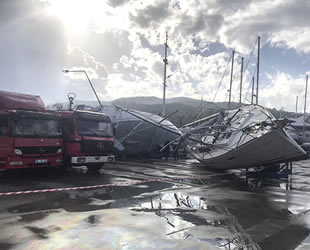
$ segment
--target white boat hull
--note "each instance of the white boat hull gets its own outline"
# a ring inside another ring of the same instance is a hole
[[[199,121],[190,124],[186,127],[189,141],[187,148],[192,155],[203,164],[210,168],[222,170],[229,169],[247,168],[271,165],[286,162],[300,160],[308,158],[307,154],[284,129],[287,122],[286,120],[276,120],[267,110],[260,106],[254,105],[247,105],[234,110],[231,110],[207,117]]]
[[[305,151],[303,151],[297,143],[281,129],[275,129],[258,138],[255,138],[239,147],[219,156],[208,159],[203,159],[202,154],[194,154],[192,155],[203,164],[210,168],[222,170],[229,169],[247,168],[271,165],[291,161],[306,159],[307,155]]]

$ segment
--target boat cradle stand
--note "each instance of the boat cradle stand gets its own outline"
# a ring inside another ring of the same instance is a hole
[[[258,177],[275,179],[288,178],[292,175],[293,163],[294,162],[286,162],[284,163],[270,166],[258,168],[254,170],[252,170],[246,169],[246,177],[252,177],[256,178]]]

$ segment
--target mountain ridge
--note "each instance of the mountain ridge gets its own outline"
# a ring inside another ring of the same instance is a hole
[[[191,97],[175,97],[166,99],[166,116],[169,117],[168,119],[177,126],[181,126],[185,124],[207,116],[220,111],[227,108],[228,104],[227,102],[218,102],[214,103],[202,100],[190,98]],[[162,99],[157,97],[151,96],[140,96],[136,97],[131,97],[119,98],[112,101],[105,101],[101,100],[102,105],[110,105],[114,104],[124,108],[133,109],[146,112],[152,113],[157,115],[161,115],[162,109]],[[274,116],[278,118],[280,117],[291,116],[291,112],[280,111],[273,109],[269,109]],[[85,104],[94,107],[98,107],[98,102],[94,100],[90,101],[76,100],[73,105]],[[231,108],[235,108],[239,107],[239,103],[231,102]],[[59,103],[60,106],[65,107],[67,106],[67,103]],[[49,105],[52,107],[54,105]]]

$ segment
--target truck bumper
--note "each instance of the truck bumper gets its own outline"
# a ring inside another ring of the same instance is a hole
[[[10,157],[1,162],[0,160],[0,171],[2,171],[10,169],[33,168],[46,167],[59,167],[63,165],[62,157],[46,157],[38,158],[40,157],[34,158],[28,158],[14,157]]]
[[[115,162],[115,156],[111,155],[112,156],[87,156],[71,157],[71,164],[74,165],[82,165],[93,164],[97,164],[108,163]]]

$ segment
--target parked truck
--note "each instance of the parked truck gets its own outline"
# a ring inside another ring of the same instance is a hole
[[[107,115],[100,113],[88,111],[80,111],[76,110],[74,111],[61,111],[57,112],[61,117],[61,121],[63,133],[64,145],[64,164],[66,167],[83,166],[87,166],[89,170],[97,170],[101,168],[104,163],[113,162],[115,161],[115,156],[113,155],[114,139],[114,132],[112,127],[110,118]]]
[[[60,119],[60,115],[46,112],[44,103],[39,96],[0,91],[0,171],[18,168],[55,167],[61,167],[63,163],[63,151],[62,153],[63,143]]]

